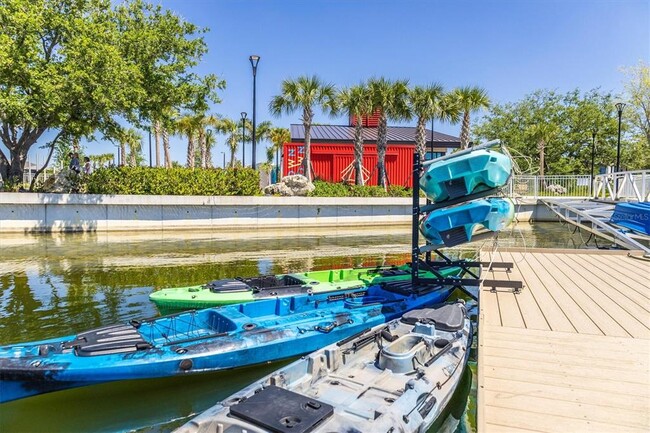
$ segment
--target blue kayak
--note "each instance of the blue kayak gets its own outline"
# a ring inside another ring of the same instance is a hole
[[[449,247],[472,241],[476,229],[484,228],[492,232],[499,231],[508,226],[514,217],[514,204],[509,200],[498,198],[490,198],[472,201],[456,206],[434,210],[422,219],[420,225],[420,232],[434,246],[445,246]]]
[[[461,154],[457,156],[451,155],[438,161],[433,161],[420,178],[420,187],[434,204],[495,188],[505,185],[508,181],[512,172],[512,162],[509,156],[498,152],[486,149],[480,149]]]
[[[453,288],[436,286],[413,291],[410,282],[396,282],[354,290],[277,298],[188,312],[105,327],[59,338],[0,347],[0,403],[48,392],[112,381],[185,375],[239,367],[291,357],[310,352],[337,341],[354,335],[376,325],[398,318],[407,311],[440,302],[448,297]]]
[[[617,203],[615,207],[614,212],[610,218],[610,222],[646,235],[650,235],[650,203],[646,202],[633,203]]]

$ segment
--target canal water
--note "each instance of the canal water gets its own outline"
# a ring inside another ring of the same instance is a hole
[[[221,278],[349,267],[401,264],[410,260],[410,234],[409,229],[326,231],[296,229],[292,230],[231,233],[197,232],[175,232],[86,234],[0,235],[0,345],[61,336],[132,319],[156,316],[158,312],[148,298],[151,291],[167,287],[194,285]],[[120,382],[53,393],[0,404],[0,432],[166,432],[251,382],[289,362],[285,361],[197,376]],[[498,236],[497,246],[532,248],[581,248],[587,240],[558,223],[520,224]],[[445,416],[431,430],[449,432],[475,432],[476,365],[473,359]],[[449,251],[450,256],[472,257],[479,248],[494,248],[494,241],[465,245],[462,250]]]

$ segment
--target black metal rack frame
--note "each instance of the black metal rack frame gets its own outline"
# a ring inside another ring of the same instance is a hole
[[[412,283],[413,287],[432,285],[451,285],[460,289],[471,297],[477,299],[465,286],[477,287],[481,285],[491,287],[491,291],[496,291],[498,287],[511,288],[515,293],[519,293],[523,286],[521,281],[483,279],[470,269],[487,265],[489,270],[500,268],[509,272],[514,264],[510,262],[487,262],[460,260],[453,260],[446,256],[437,248],[428,244],[421,247],[419,243],[419,222],[421,214],[444,207],[492,195],[499,191],[499,187],[466,196],[457,198],[440,203],[432,204],[427,199],[427,205],[420,208],[420,191],[419,180],[423,166],[420,161],[420,156],[416,149],[414,156],[412,179],[413,184],[412,233],[412,255],[411,260],[412,274]],[[438,270],[453,266],[462,268],[461,278],[449,278],[442,275]],[[419,274],[421,269],[432,273],[437,278],[421,278]],[[431,260],[431,252],[436,254],[441,260]],[[420,257],[421,253],[426,253],[424,261]],[[466,274],[472,277],[464,278]]]

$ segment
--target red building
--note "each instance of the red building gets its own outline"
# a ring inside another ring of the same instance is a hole
[[[353,147],[355,118],[350,118],[350,126],[324,125],[311,125],[311,160],[314,178],[332,182],[339,182],[343,181],[354,182],[354,152]],[[389,184],[394,185],[410,186],[415,145],[415,127],[387,127],[387,149],[385,163]],[[363,171],[365,183],[371,185],[377,185],[377,152],[376,145],[378,116],[367,116],[362,119],[364,126],[363,132],[364,142]],[[301,166],[304,154],[304,128],[302,124],[292,124],[290,129],[291,133],[291,142],[283,144],[283,175],[304,174]],[[461,139],[434,131],[433,136],[433,157],[444,155],[449,151],[459,147]],[[431,131],[426,129],[427,141],[427,158],[431,157],[429,151],[431,143]]]

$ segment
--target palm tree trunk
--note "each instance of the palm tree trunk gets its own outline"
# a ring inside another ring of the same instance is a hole
[[[426,131],[425,124],[427,119],[423,117],[418,117],[417,123],[416,127],[415,138],[416,149],[420,156],[420,161],[425,162],[426,144]]]
[[[194,138],[191,132],[188,136],[187,161],[186,162],[188,168],[194,168],[195,164],[195,147]]]
[[[470,115],[469,111],[465,111],[463,115],[463,119],[460,138],[461,149],[466,149],[469,145],[470,123]]]
[[[385,157],[387,149],[387,120],[386,116],[382,111],[379,121],[377,132],[377,150],[378,160],[377,164],[378,174],[378,179],[377,184],[387,190],[385,162]]]
[[[355,185],[364,185],[363,174],[363,128],[362,124],[359,120],[355,126],[354,149],[354,155],[355,159],[354,163],[355,177]]]
[[[155,148],[155,155],[156,167],[160,167],[161,154],[160,153],[160,132],[161,134],[160,128],[161,130],[159,121],[155,121],[153,125],[154,132]]]
[[[310,143],[311,139],[310,135],[311,125],[313,117],[313,114],[310,107],[305,107],[303,111],[303,123],[305,132],[304,153],[303,162],[302,160],[303,175],[307,178],[309,182],[312,182],[311,162],[310,157]]]
[[[166,128],[162,128],[162,139],[164,152],[165,162],[165,167],[169,169],[173,166],[172,165],[170,154],[169,134]]]
[[[207,146],[207,141],[206,143],[206,168],[213,168],[212,160],[211,147],[212,146]]]
[[[201,168],[205,169],[207,166],[207,158],[205,133],[205,129],[201,126],[199,127],[198,136],[199,144],[200,148]]]
[[[120,145],[120,151],[121,153],[120,158],[119,165],[122,166],[126,165],[126,146],[124,142],[121,142]]]

